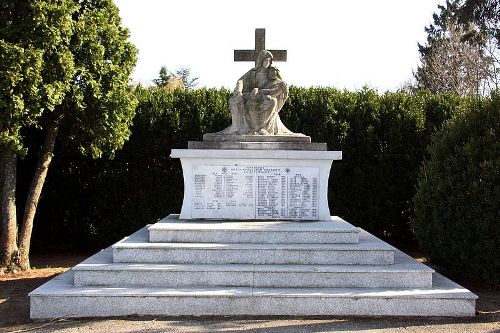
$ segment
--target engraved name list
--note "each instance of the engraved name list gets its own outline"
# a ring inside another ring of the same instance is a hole
[[[282,167],[218,165],[194,165],[193,170],[193,185],[192,218],[213,218],[266,219],[281,219],[318,220],[319,194],[319,167]]]

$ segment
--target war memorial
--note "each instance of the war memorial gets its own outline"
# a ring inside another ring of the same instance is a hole
[[[286,50],[266,50],[264,29],[256,29],[255,50],[235,51],[235,61],[253,61],[256,65],[238,79],[228,105],[232,121],[230,126],[215,133],[206,133],[201,141],[190,141],[187,149],[172,149],[170,157],[181,160],[184,180],[183,204],[181,211],[142,229],[105,249],[33,291],[30,295],[32,319],[137,315],[192,316],[474,316],[476,296],[469,291],[367,232],[330,213],[327,194],[330,169],[342,161],[342,151],[327,151],[326,143],[313,143],[307,133],[292,133],[281,120],[279,114],[288,97],[288,87],[274,62],[286,60]]]

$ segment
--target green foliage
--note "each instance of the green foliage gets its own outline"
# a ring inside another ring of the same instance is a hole
[[[172,160],[169,156],[171,148],[187,148],[187,140],[201,140],[204,133],[213,129],[227,126],[230,122],[227,110],[227,102],[230,92],[226,90],[205,89],[168,92],[160,88],[145,89],[140,87],[135,90],[136,97],[140,100],[133,123],[131,137],[112,160],[95,160],[75,153],[61,145],[54,156],[52,174],[48,177],[44,197],[39,206],[39,219],[52,221],[46,228],[36,230],[36,235],[38,247],[49,246],[99,249],[133,232],[147,223],[152,223],[170,213],[180,212],[183,186],[181,165],[178,160]],[[70,244],[61,244],[59,240],[71,237],[75,240]]]
[[[130,134],[129,128],[137,100],[128,86],[130,75],[136,60],[136,49],[128,40],[128,31],[120,26],[118,11],[111,0],[87,0],[76,2],[70,0],[38,1],[5,0],[0,7],[0,102],[0,145],[21,153],[25,152],[21,129],[34,126],[44,128],[55,119],[53,112],[64,116],[64,124],[68,138],[81,152],[97,157],[105,153],[112,153],[123,144]]]
[[[153,80],[154,83],[158,86],[164,86],[166,85],[168,81],[173,75],[165,66],[162,66],[159,73],[159,78]]]
[[[61,103],[71,78],[74,73],[74,63],[68,47],[69,41],[73,32],[72,21],[70,15],[75,8],[74,3],[67,1],[56,1],[52,2],[38,1],[27,1],[5,0],[0,7],[0,83],[0,146],[18,153],[26,153],[21,134],[21,129],[27,127],[38,126],[44,111],[51,112]]]
[[[161,88],[137,88],[135,92],[139,101],[130,139],[111,161],[95,160],[74,154],[61,145],[55,155],[53,170],[48,180],[47,189],[39,207],[39,218],[52,221],[45,230],[37,230],[37,239],[61,246],[57,240],[70,235],[76,241],[66,246],[92,246],[98,248],[105,246],[134,231],[146,223],[151,223],[171,213],[179,213],[183,198],[182,171],[179,161],[169,159],[170,148],[186,148],[189,140],[201,140],[204,133],[219,131],[231,124],[227,103],[230,94],[228,90],[202,89],[168,92]],[[418,171],[431,135],[455,110],[465,107],[465,100],[453,95],[434,95],[427,92],[411,95],[400,92],[380,95],[368,89],[356,92],[340,91],[329,88],[290,88],[290,97],[281,113],[282,121],[292,130],[310,135],[315,142],[327,142],[329,150],[343,150],[343,160],[334,163],[331,174],[329,199],[332,214],[338,215],[359,226],[386,238],[406,242],[412,238],[409,222]]]
[[[500,247],[500,95],[493,95],[491,99],[471,101],[468,108],[463,108],[434,135],[430,149],[430,159],[424,163],[418,181],[418,190],[414,198],[416,217],[413,223],[415,232],[421,247],[430,257],[432,261],[445,267],[452,273],[494,284],[500,283],[500,261],[498,257]]]
[[[411,199],[414,193],[418,169],[425,153],[425,148],[429,141],[429,135],[448,117],[452,109],[458,106],[459,100],[454,95],[434,95],[424,91],[414,96],[400,92],[380,95],[373,91],[366,89],[356,92],[340,91],[324,88],[305,89],[292,87],[290,91],[290,99],[282,113],[284,121],[292,130],[303,132],[311,136],[314,141],[327,143],[330,150],[343,150],[343,160],[339,163],[334,163],[330,179],[329,195],[331,213],[345,217],[351,222],[378,235],[401,241],[411,239],[408,221],[412,213]]]
[[[67,94],[63,105],[66,115],[64,127],[68,139],[67,143],[74,145],[83,153],[99,158],[103,153],[112,154],[121,147],[130,135],[130,127],[137,101],[129,84],[129,79],[136,62],[136,49],[128,40],[129,34],[127,30],[122,28],[117,8],[111,0],[79,1],[78,11],[73,16],[75,32],[71,41],[71,50],[75,59],[76,67],[76,72],[73,78],[71,89]]]
[[[111,0],[56,0],[52,1],[34,0],[5,0],[0,5],[0,162],[4,166],[4,160],[17,160],[17,155],[26,154],[27,142],[34,138],[42,139],[36,143],[30,142],[31,149],[38,153],[38,163],[25,170],[28,174],[21,174],[20,185],[28,183],[32,176],[31,187],[15,199],[26,202],[23,218],[18,222],[12,212],[4,220],[2,230],[17,230],[17,223],[22,228],[16,244],[16,238],[2,235],[7,240],[1,254],[2,265],[8,265],[13,253],[20,249],[22,269],[29,268],[29,247],[34,216],[58,135],[64,137],[62,146],[96,158],[105,154],[112,155],[123,145],[130,135],[129,129],[137,102],[129,83],[129,78],[136,60],[136,48],[127,41],[129,35],[127,30],[121,27],[117,8]],[[16,179],[14,164],[5,162],[6,179]],[[6,183],[3,195],[13,196],[16,190],[15,182]],[[9,200],[2,200],[2,210],[12,207]],[[27,138],[27,133],[42,130],[31,137]],[[34,161],[29,155],[26,160]]]
[[[23,152],[23,146],[21,140],[20,131],[23,126],[28,126],[41,116],[41,109],[38,103],[39,88],[41,81],[40,71],[42,60],[42,53],[35,49],[24,49],[15,45],[0,40],[0,52],[1,56],[0,69],[0,83],[1,87],[0,108],[0,145],[8,148],[14,151]],[[32,102],[25,103],[26,99]]]

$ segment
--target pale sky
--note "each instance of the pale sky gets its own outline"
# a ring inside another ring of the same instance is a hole
[[[199,77],[199,87],[226,87],[232,90],[237,79],[254,65],[249,62],[233,62],[233,49],[254,49],[255,28],[266,28],[266,49],[286,49],[288,53],[288,62],[275,62],[286,82],[298,86],[328,86],[342,89],[357,90],[367,85],[380,91],[395,90],[410,79],[419,62],[417,43],[425,43],[426,35],[423,27],[432,22],[432,15],[443,0],[314,0],[293,1],[275,0],[271,1],[189,0],[114,0],[120,11],[123,25],[130,30],[131,40],[139,50],[138,61],[133,77],[133,82],[148,85],[158,74],[162,65],[172,71],[185,66],[190,68],[193,75]]]

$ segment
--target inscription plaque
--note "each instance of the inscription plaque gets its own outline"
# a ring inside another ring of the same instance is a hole
[[[317,220],[319,215],[319,167],[278,167],[231,165],[193,165],[192,218],[230,218],[259,219],[284,219]]]

